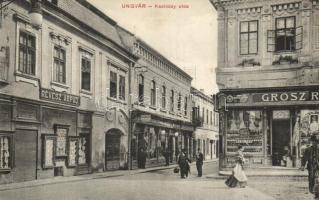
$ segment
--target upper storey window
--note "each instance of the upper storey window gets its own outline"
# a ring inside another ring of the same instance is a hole
[[[258,50],[258,21],[248,21],[246,22],[241,22],[240,25],[240,54],[243,55],[253,54],[257,54]]]
[[[154,80],[151,82],[151,106],[156,106],[156,84]]]
[[[81,88],[82,90],[91,91],[91,61],[90,59],[86,57],[82,57],[81,62]]]
[[[138,82],[138,99],[139,103],[143,103],[144,101],[144,77],[143,75],[139,75]]]
[[[275,31],[276,37],[276,51],[293,51],[296,49],[295,44],[295,33],[296,35],[295,28],[295,17],[285,17],[281,18],[277,18],[276,21],[276,33]]]
[[[31,75],[35,75],[35,71],[36,53],[36,44],[35,46],[36,41],[35,37],[32,35],[26,32],[22,32],[21,30],[19,40],[19,71],[25,74]]]
[[[53,77],[55,82],[61,83],[65,84],[66,82],[66,69],[65,65],[66,61],[66,54],[65,49],[59,46],[55,46],[54,49],[54,64],[53,69],[54,77]]]
[[[270,52],[286,52],[298,50],[302,48],[303,32],[303,28],[301,27],[296,27],[296,20],[295,16],[289,16],[291,17],[286,17],[276,18],[275,23],[275,30],[268,30],[267,35],[267,51]]]

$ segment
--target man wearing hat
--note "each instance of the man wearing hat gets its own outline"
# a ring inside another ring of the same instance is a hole
[[[316,181],[316,178],[318,178],[319,169],[319,165],[318,161],[319,153],[318,148],[316,148],[318,140],[317,139],[315,135],[312,135],[310,139],[311,145],[305,149],[305,151],[301,161],[301,170],[303,171],[305,167],[306,166],[308,173],[309,189],[310,193],[316,194],[315,195],[315,199],[319,199],[319,188],[318,181]]]

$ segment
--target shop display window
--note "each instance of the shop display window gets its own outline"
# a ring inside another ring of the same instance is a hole
[[[42,166],[44,169],[53,168],[55,164],[55,152],[56,140],[56,136],[54,135],[42,135],[43,141],[43,155]]]
[[[239,145],[245,146],[244,151],[249,154],[263,154],[263,123],[262,111],[255,110],[251,111],[237,110],[233,110],[228,113],[227,118],[227,149],[226,147],[227,153],[236,153]]]
[[[75,167],[80,159],[80,149],[79,151],[80,145],[80,139],[77,137],[69,137],[68,140],[68,167]]]
[[[149,157],[150,159],[155,158],[157,157],[156,153],[157,137],[157,133],[156,135],[155,130],[154,128],[150,128],[148,134],[147,132],[147,136],[146,140],[148,141],[148,149]]]
[[[79,140],[78,151],[78,163],[79,165],[83,164],[87,164],[89,160],[89,134],[80,134]]]
[[[165,154],[165,150],[167,149],[165,149],[167,146],[167,140],[166,131],[162,130],[160,133],[159,138],[158,145],[157,149],[158,148],[159,157],[160,156],[164,156]]]
[[[6,170],[10,170],[12,167],[12,135],[1,135],[0,133],[0,171]]]
[[[294,133],[295,134],[296,134],[294,143],[298,148],[298,143],[299,145],[299,153],[301,157],[304,153],[305,149],[309,146],[310,146],[310,139],[311,135],[315,135],[319,134],[319,110],[301,110],[300,113],[300,119],[297,119],[300,121],[298,125],[296,122]],[[297,124],[298,126],[296,127]]]
[[[59,157],[66,157],[67,155],[66,148],[68,132],[68,126],[60,125],[55,125],[55,133],[57,138],[56,145],[56,156]]]

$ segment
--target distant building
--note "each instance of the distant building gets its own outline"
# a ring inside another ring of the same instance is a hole
[[[192,134],[194,130],[191,121],[191,109],[190,90],[192,78],[185,72],[144,41],[129,34],[123,31],[122,35],[127,44],[135,56],[139,58],[135,67],[132,71],[132,108],[131,113],[132,129],[131,150],[132,168],[138,167],[138,163],[142,153],[140,152],[146,152],[146,167],[160,166],[165,164],[165,154],[169,155],[169,161],[175,163],[180,152],[184,149],[188,155],[193,155],[193,150],[192,146],[193,142]]]
[[[203,93],[203,91],[198,90],[192,86],[191,90],[192,110],[193,110],[192,115],[192,121],[194,125],[195,129],[193,135],[194,139],[194,153],[196,153],[198,148],[204,155],[204,159],[213,159],[218,157],[219,145],[218,122],[219,124],[218,112],[215,111],[214,102],[211,96],[208,96]]]
[[[210,0],[218,14],[218,65],[216,70],[217,84],[220,90],[219,95],[220,133],[222,137],[222,150],[223,158],[220,162],[222,168],[227,168],[234,164],[233,156],[240,144],[245,146],[244,152],[248,159],[247,166],[253,167],[268,166],[278,166],[297,167],[304,150],[309,144],[310,135],[318,133],[318,120],[319,112],[318,108],[319,60],[319,1],[313,0],[295,1],[291,0],[281,1],[269,0],[265,1],[223,0]]]

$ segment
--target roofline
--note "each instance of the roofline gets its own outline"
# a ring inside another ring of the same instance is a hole
[[[86,0],[75,0],[78,2],[82,5],[90,10],[96,14],[100,17],[104,19],[107,22],[114,26],[117,25],[117,22],[111,18],[109,17],[96,7],[92,4]]]
[[[217,10],[217,6],[216,6],[214,2],[213,4],[213,0],[209,0],[211,4],[212,4],[215,9],[216,10]]]
[[[164,62],[166,62],[171,65],[175,67],[176,69],[184,75],[191,81],[194,79],[187,73],[175,64],[169,60],[159,52],[152,47],[147,43],[140,38],[138,37],[136,37],[138,43],[139,42],[143,44],[143,46],[144,46],[155,53],[160,57],[166,61]]]
[[[205,94],[199,90],[192,86],[191,87],[191,94],[195,94],[197,96],[201,96],[199,97],[204,98],[211,103],[214,104],[213,99],[213,98],[208,95]]]
[[[94,34],[101,36],[108,41],[117,47],[116,51],[121,51],[125,53],[125,57],[128,57],[125,59],[132,58],[134,60],[138,59],[137,58],[137,57],[124,47],[123,44],[119,44],[109,37],[103,34],[87,23],[84,22],[80,20],[76,17],[67,12],[61,8],[57,6],[53,6],[53,5],[44,1],[45,5],[53,9],[69,18],[71,20],[90,29],[93,33]],[[115,21],[108,17],[94,6],[85,0],[75,0],[81,5],[82,5],[90,10],[96,14],[100,17],[101,17],[108,23],[109,23],[116,28],[117,27],[119,27]],[[108,47],[111,48],[113,47]]]

